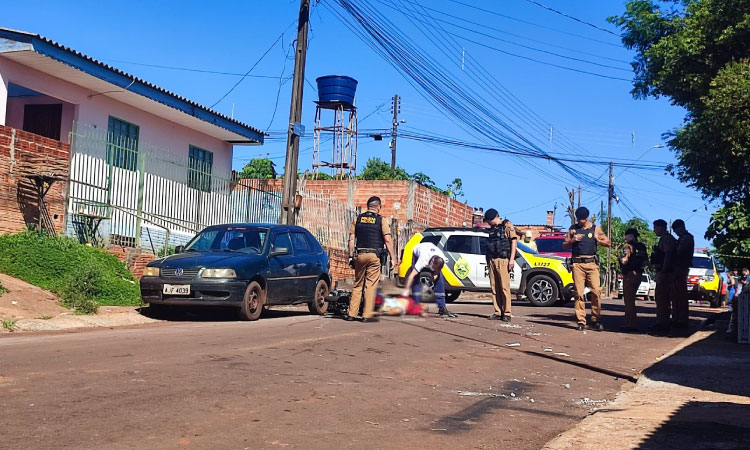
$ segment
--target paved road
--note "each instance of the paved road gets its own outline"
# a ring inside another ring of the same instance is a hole
[[[296,311],[273,312],[256,323],[235,322],[230,315],[195,321],[195,316],[148,326],[63,333],[5,335],[0,340],[0,448],[73,448],[77,449],[188,448],[210,449],[281,448],[321,449],[336,448],[537,448],[584,417],[590,408],[609,400],[643,369],[681,340],[611,332],[575,332],[572,307],[534,308],[520,302],[514,305],[515,319],[511,325],[487,320],[482,316],[491,312],[490,302],[461,300],[451,307],[461,315],[455,320],[394,318],[372,324],[352,323],[328,317],[315,317]],[[621,324],[622,304],[612,300],[605,305],[604,325],[614,329]],[[653,309],[653,303],[641,307],[645,326]],[[708,313],[693,309],[693,327]]]

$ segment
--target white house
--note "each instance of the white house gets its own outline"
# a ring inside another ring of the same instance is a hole
[[[102,222],[99,232],[123,239],[127,243],[148,245],[143,227],[183,232],[187,235],[203,226],[225,220],[242,219],[250,200],[249,192],[240,197],[231,177],[233,145],[262,145],[265,134],[261,131],[36,34],[0,28],[0,125],[23,130],[71,144],[71,180],[69,191],[70,228],[78,216],[86,218],[89,224]]]

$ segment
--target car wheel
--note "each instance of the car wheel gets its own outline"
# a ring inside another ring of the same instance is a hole
[[[623,299],[623,295],[624,297],[623,293],[619,292],[618,291],[617,298],[618,299]]]
[[[240,307],[239,314],[241,320],[248,321],[254,321],[260,318],[262,311],[263,313],[264,299],[264,292],[259,283],[254,281],[249,284],[244,296],[242,306]]]
[[[722,300],[721,296],[719,292],[718,292],[710,298],[710,306],[713,308],[717,308],[721,306]]]
[[[447,303],[452,303],[456,300],[457,300],[461,293],[461,291],[447,291],[445,292],[446,300]]]
[[[546,275],[537,275],[531,279],[526,288],[526,296],[531,304],[535,306],[552,306],[557,302],[559,294],[557,285],[553,279]]]
[[[324,280],[320,280],[317,284],[314,295],[313,301],[309,302],[308,305],[309,310],[312,314],[323,315],[328,311],[328,305],[327,298],[329,294],[329,288],[328,283]]]

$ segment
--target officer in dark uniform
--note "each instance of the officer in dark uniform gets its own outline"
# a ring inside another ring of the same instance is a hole
[[[577,223],[570,228],[562,245],[565,249],[572,248],[572,273],[575,290],[575,308],[578,330],[584,330],[586,323],[586,311],[584,291],[587,286],[590,290],[591,298],[591,312],[592,328],[598,331],[604,330],[600,321],[601,307],[600,273],[597,255],[597,245],[610,246],[610,240],[604,233],[600,227],[593,224],[589,219],[589,210],[585,207],[579,207],[575,212]]]
[[[656,323],[651,329],[650,333],[656,335],[666,335],[670,329],[671,297],[675,280],[675,261],[677,242],[673,235],[669,233],[666,220],[658,219],[653,222],[653,227],[655,234],[660,238],[657,244],[654,248],[651,257],[651,262],[656,272],[655,276],[656,286],[655,298],[656,302]]]
[[[361,301],[363,297],[365,302],[362,317],[362,322],[376,322],[377,318],[373,317],[378,283],[380,279],[381,267],[381,259],[385,251],[384,246],[390,255],[392,267],[394,271],[398,264],[394,253],[390,228],[384,219],[379,214],[382,204],[380,198],[374,196],[367,200],[367,211],[357,216],[351,226],[348,245],[350,261],[355,271],[355,282],[350,300],[349,311],[346,320],[354,320],[358,314]]]
[[[510,274],[513,270],[515,262],[517,243],[517,235],[513,224],[506,219],[501,219],[497,211],[491,208],[485,212],[484,219],[490,226],[489,235],[486,251],[486,256],[489,273],[495,313],[488,317],[492,320],[501,320],[507,322],[511,322],[511,307]]]
[[[672,302],[672,327],[677,328],[687,328],[689,324],[689,306],[687,286],[687,279],[692,263],[695,245],[693,235],[687,231],[683,220],[677,218],[672,225],[672,229],[678,237],[676,246],[675,265],[675,276],[671,298]]]
[[[623,255],[620,259],[623,277],[623,290],[625,321],[625,326],[621,327],[621,331],[628,332],[632,332],[637,331],[636,294],[642,278],[644,268],[648,260],[648,256],[646,246],[642,243],[638,241],[639,233],[636,229],[631,228],[625,231],[625,239],[626,243],[623,251]]]

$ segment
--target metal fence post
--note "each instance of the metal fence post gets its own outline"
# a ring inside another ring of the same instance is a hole
[[[141,233],[143,209],[145,178],[145,155],[141,155],[138,173],[138,187],[137,196],[136,217],[135,244],[136,248],[141,248]]]

